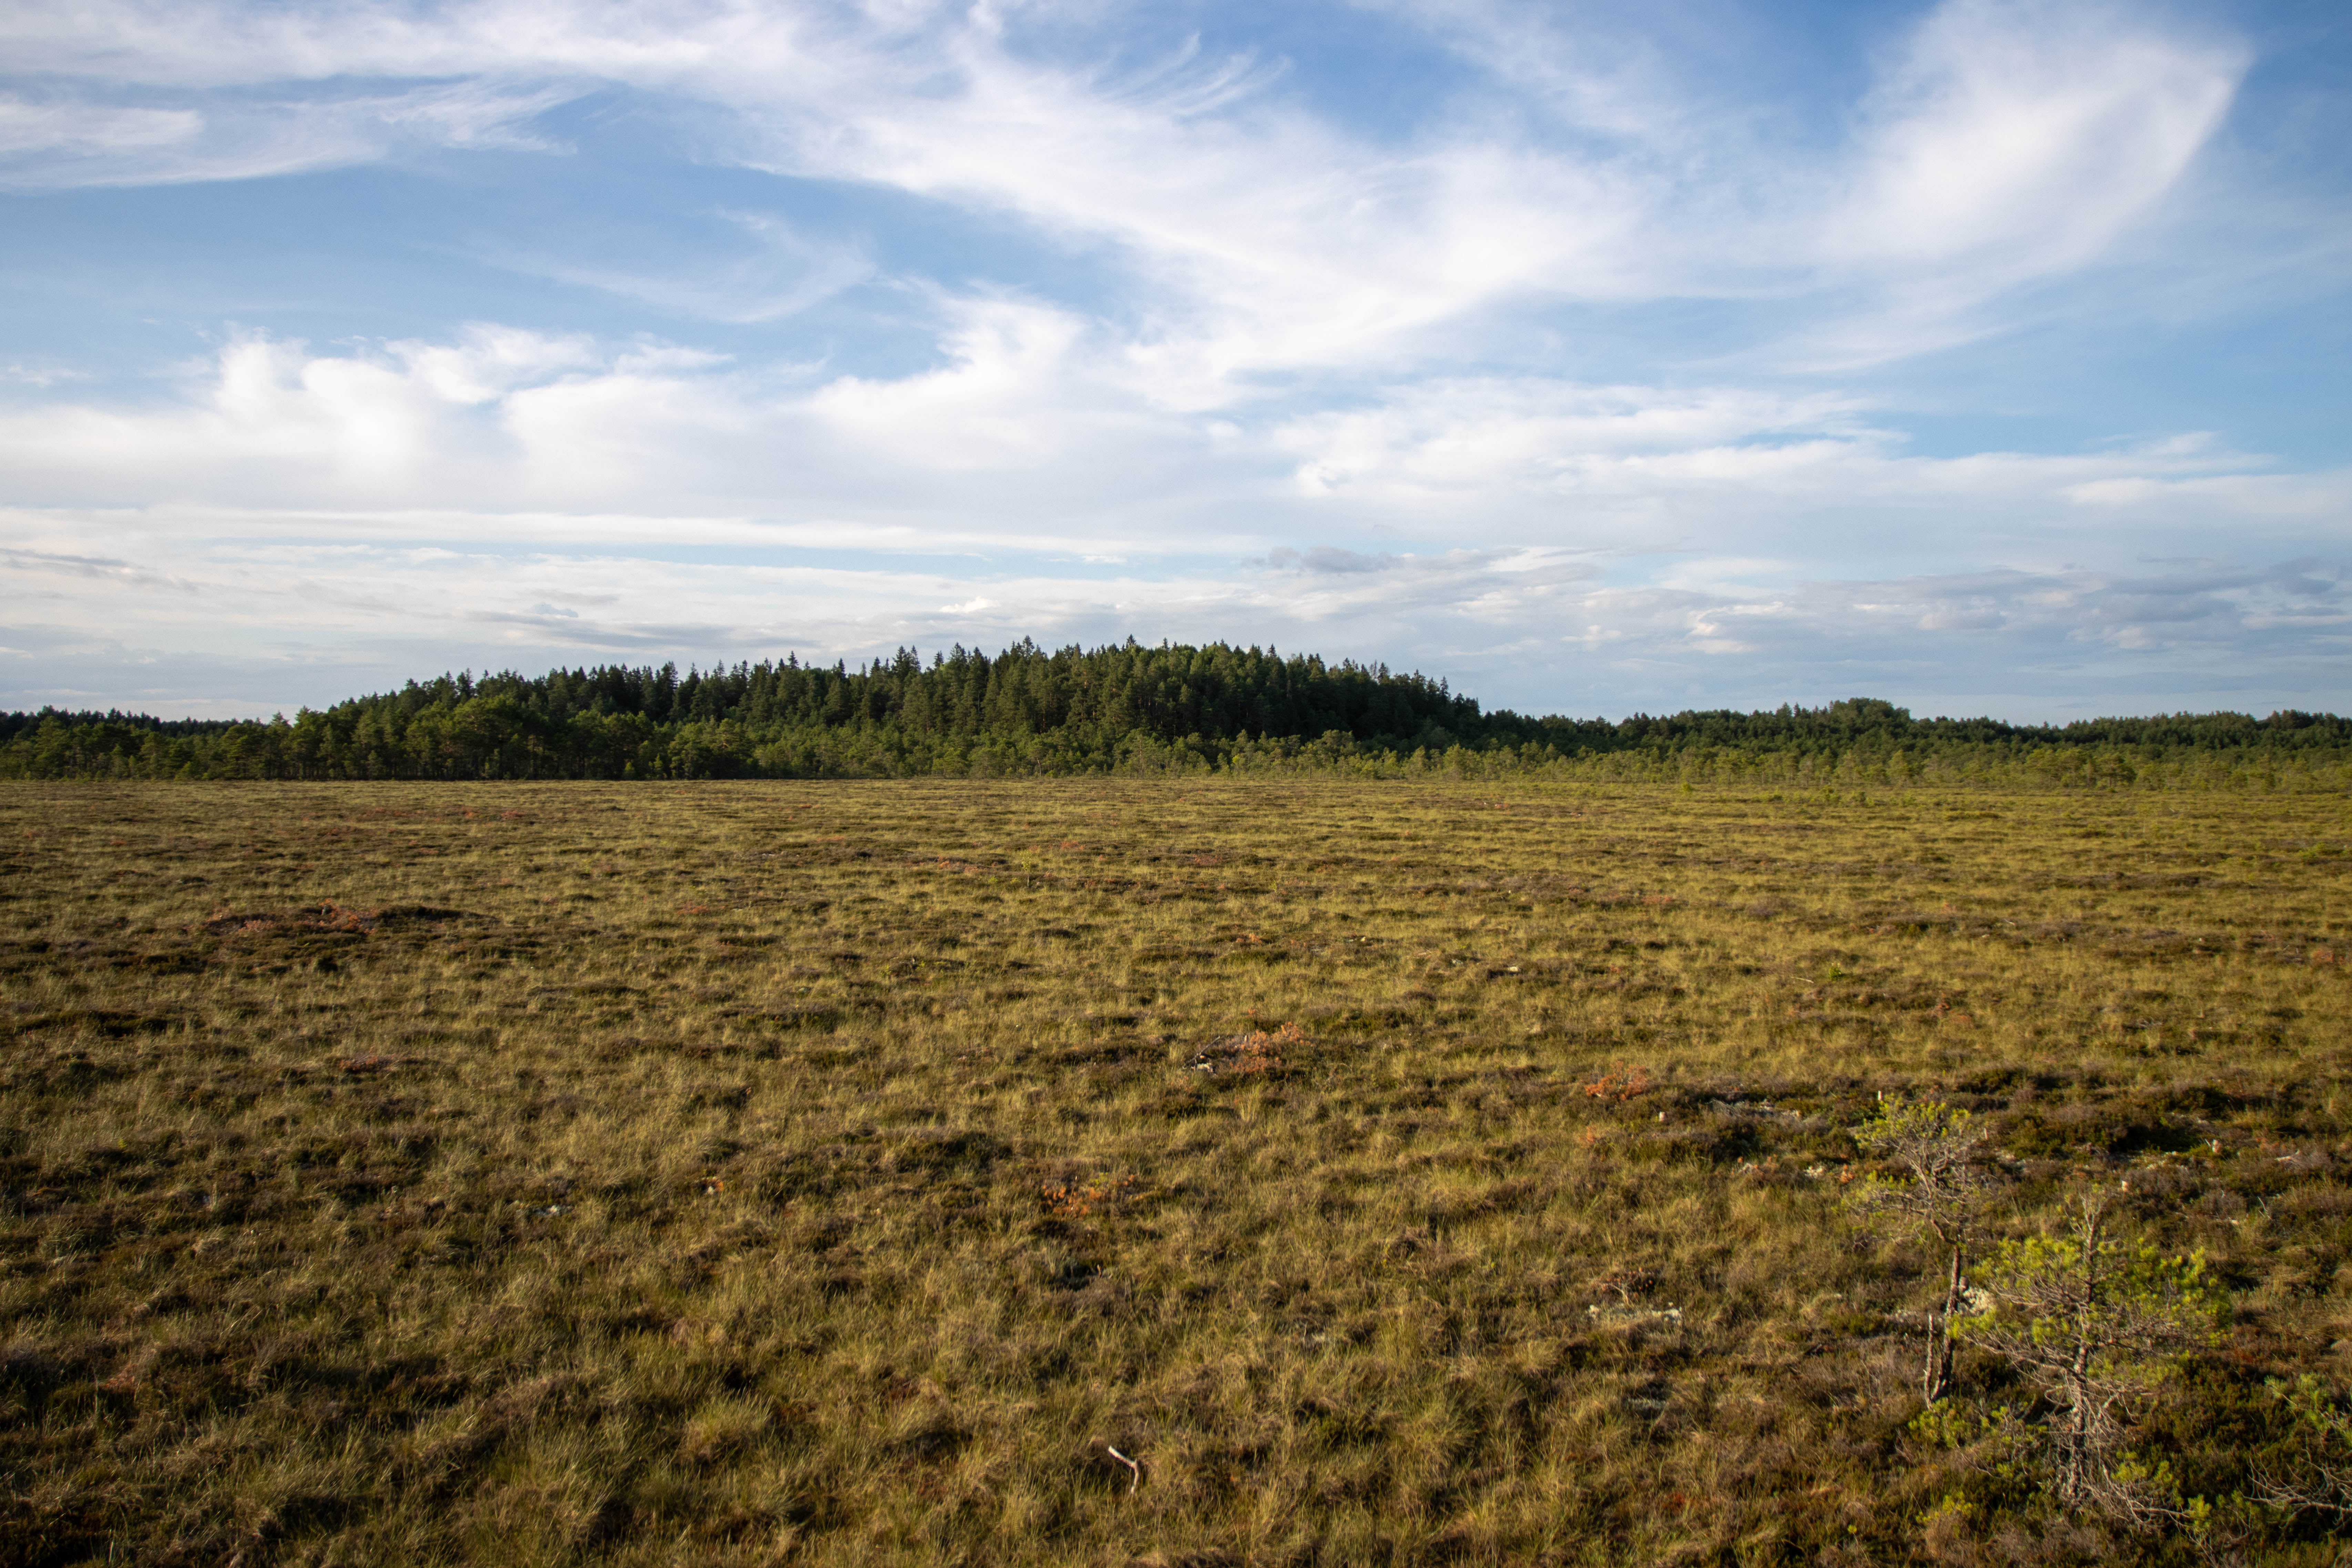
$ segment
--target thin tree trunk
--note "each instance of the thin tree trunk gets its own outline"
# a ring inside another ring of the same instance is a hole
[[[2079,1505],[2087,1490],[2090,1465],[2091,1421],[2089,1372],[2093,1352],[2092,1311],[2099,1294],[2098,1270],[2101,1214],[2085,1200],[2084,1218],[2080,1227],[2081,1277],[2075,1306],[2073,1354],[2064,1379],[2070,1404],[2067,1448],[2063,1472],[2063,1498],[2071,1506]]]
[[[1930,1313],[1928,1362],[1925,1381],[1927,1401],[1931,1405],[1949,1392],[1952,1384],[1955,1351],[1953,1327],[1960,1303],[1963,1258],[1962,1249],[1955,1245],[1951,1253],[1939,1337],[1934,1317]]]

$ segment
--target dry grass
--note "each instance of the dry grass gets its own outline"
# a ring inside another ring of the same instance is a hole
[[[2347,804],[2338,796],[1969,795],[1869,804],[1528,787],[1019,783],[665,786],[9,786],[0,793],[0,1561],[898,1563],[1948,1562],[2096,1554],[2116,1543],[1969,1485],[1908,1435],[1927,1259],[1843,1218],[1850,1126],[1885,1091],[1941,1093],[1991,1115],[2015,1171],[2007,1226],[2027,1226],[2074,1181],[2129,1182],[2141,1223],[2171,1244],[2208,1247],[2240,1295],[2235,1339],[2179,1389],[2159,1431],[2192,1490],[2242,1487],[2267,1372],[2347,1373]],[[2332,1547],[2267,1526],[2255,1556],[2323,1563]]]

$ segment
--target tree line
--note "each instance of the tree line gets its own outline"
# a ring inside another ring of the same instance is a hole
[[[1026,639],[993,656],[958,646],[926,661],[912,649],[859,667],[771,660],[708,668],[612,665],[523,674],[454,674],[267,721],[195,721],[49,709],[0,715],[0,778],[416,780],[835,777],[1266,771],[1514,773],[1534,768],[1593,776],[1889,781],[1987,765],[2060,782],[2129,782],[2152,770],[2333,778],[2352,761],[2352,721],[2327,714],[2179,714],[2027,726],[1984,719],[1915,719],[1907,710],[1872,698],[1749,712],[1718,710],[1605,721],[1488,710],[1443,680],[1375,666],[1224,644],[1125,644],[1047,650]]]

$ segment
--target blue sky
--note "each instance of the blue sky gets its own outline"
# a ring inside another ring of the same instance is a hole
[[[2352,709],[2352,14],[2339,4],[721,4],[239,5],[89,1],[0,14],[0,704],[127,707],[178,716],[287,710],[447,668],[871,656],[904,646],[1222,637],[1423,668],[1494,704],[1586,715],[1881,695],[1920,710],[2038,719],[2213,707]]]

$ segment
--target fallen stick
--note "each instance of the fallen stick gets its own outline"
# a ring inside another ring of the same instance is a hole
[[[1107,1450],[1113,1458],[1127,1466],[1131,1473],[1130,1496],[1139,1488],[1140,1480],[1140,1468],[1139,1462],[1121,1453],[1116,1447],[1106,1444]]]

